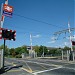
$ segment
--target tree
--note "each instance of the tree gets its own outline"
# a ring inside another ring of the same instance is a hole
[[[36,51],[34,52],[37,52],[38,55],[39,51],[39,46],[37,45],[32,48]]]
[[[73,46],[73,50],[75,51],[75,46]]]
[[[26,47],[25,45],[21,47],[22,51],[21,49],[21,53],[25,53],[28,54],[27,45]]]
[[[20,56],[23,52],[24,53],[28,54],[27,46],[21,46],[23,47],[19,47],[15,48],[16,55],[20,54]]]
[[[38,55],[42,55],[44,51],[44,55],[46,55],[48,52],[48,50],[46,46],[42,46],[42,44],[39,48],[39,52]]]
[[[15,47],[15,51],[16,55],[21,54],[22,47],[21,49],[21,47],[17,47],[16,49]]]
[[[66,46],[65,46],[63,50],[71,50],[71,48],[70,48]]]
[[[14,58],[16,55],[16,53],[14,48],[12,48],[9,50],[9,54],[13,56]]]
[[[61,54],[61,50],[63,49],[53,48],[49,50],[48,54],[52,56],[62,55]]]
[[[7,57],[8,53],[9,48],[7,46],[6,44],[4,53]],[[4,45],[1,45],[0,47],[0,51],[2,49],[4,49]]]

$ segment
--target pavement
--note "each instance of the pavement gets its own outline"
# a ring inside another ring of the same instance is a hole
[[[5,58],[5,64],[4,71],[0,71],[0,75],[75,75],[75,61],[68,61],[64,60],[52,59],[46,59],[48,58],[44,59],[40,59],[38,58],[32,59],[28,59],[16,58],[18,59],[14,58]]]

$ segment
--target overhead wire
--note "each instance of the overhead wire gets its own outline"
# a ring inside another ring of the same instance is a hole
[[[49,24],[49,23],[42,21],[27,17],[21,15],[13,13],[13,15],[18,16],[18,17],[24,18],[29,20],[31,20],[53,26],[55,27],[58,27],[58,28],[64,28],[59,26],[61,26],[53,25],[53,24]],[[16,25],[15,28],[17,28],[21,30],[21,27],[17,27]],[[24,33],[22,31],[18,33]],[[22,30],[26,28],[22,28]],[[25,32],[24,32],[25,33]],[[50,34],[50,33],[49,34]]]
[[[22,18],[24,18],[30,20],[31,20],[42,23],[52,26],[59,28],[61,28],[61,29],[65,27],[61,26],[55,25],[54,24],[50,24],[50,23],[39,20],[38,20],[31,18],[21,15],[13,13],[13,15],[18,16]]]

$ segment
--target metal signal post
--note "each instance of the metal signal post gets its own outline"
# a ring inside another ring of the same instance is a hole
[[[5,17],[6,16],[11,17],[12,16],[13,8],[13,7],[8,5],[8,0],[5,0],[5,1],[4,5],[2,2],[1,9],[0,19],[1,17],[0,22],[0,39],[4,38],[2,39],[4,39],[4,47],[3,51],[2,62],[3,62],[2,65],[2,69],[4,69],[4,57],[5,45],[6,40],[12,40],[12,38],[15,42],[16,31],[11,31],[13,30],[8,31],[8,29],[4,29],[3,26],[4,21]]]
[[[4,44],[3,55],[3,70],[4,68],[4,57],[5,53],[4,55],[5,51],[5,44],[6,40],[4,38]]]

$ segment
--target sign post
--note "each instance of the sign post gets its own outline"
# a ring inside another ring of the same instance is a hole
[[[2,39],[3,37],[4,41],[4,50],[3,48],[2,53],[1,62],[2,60],[1,64],[2,62],[1,66],[4,71],[4,57],[5,53],[4,55],[5,49],[5,44],[6,40],[12,40],[12,38],[15,42],[16,31],[12,31],[12,30],[9,31],[8,29],[4,29],[3,26],[5,16],[7,16],[12,17],[13,7],[8,5],[8,0],[5,0],[5,4],[2,4],[1,9],[1,14],[0,27],[0,39]]]

